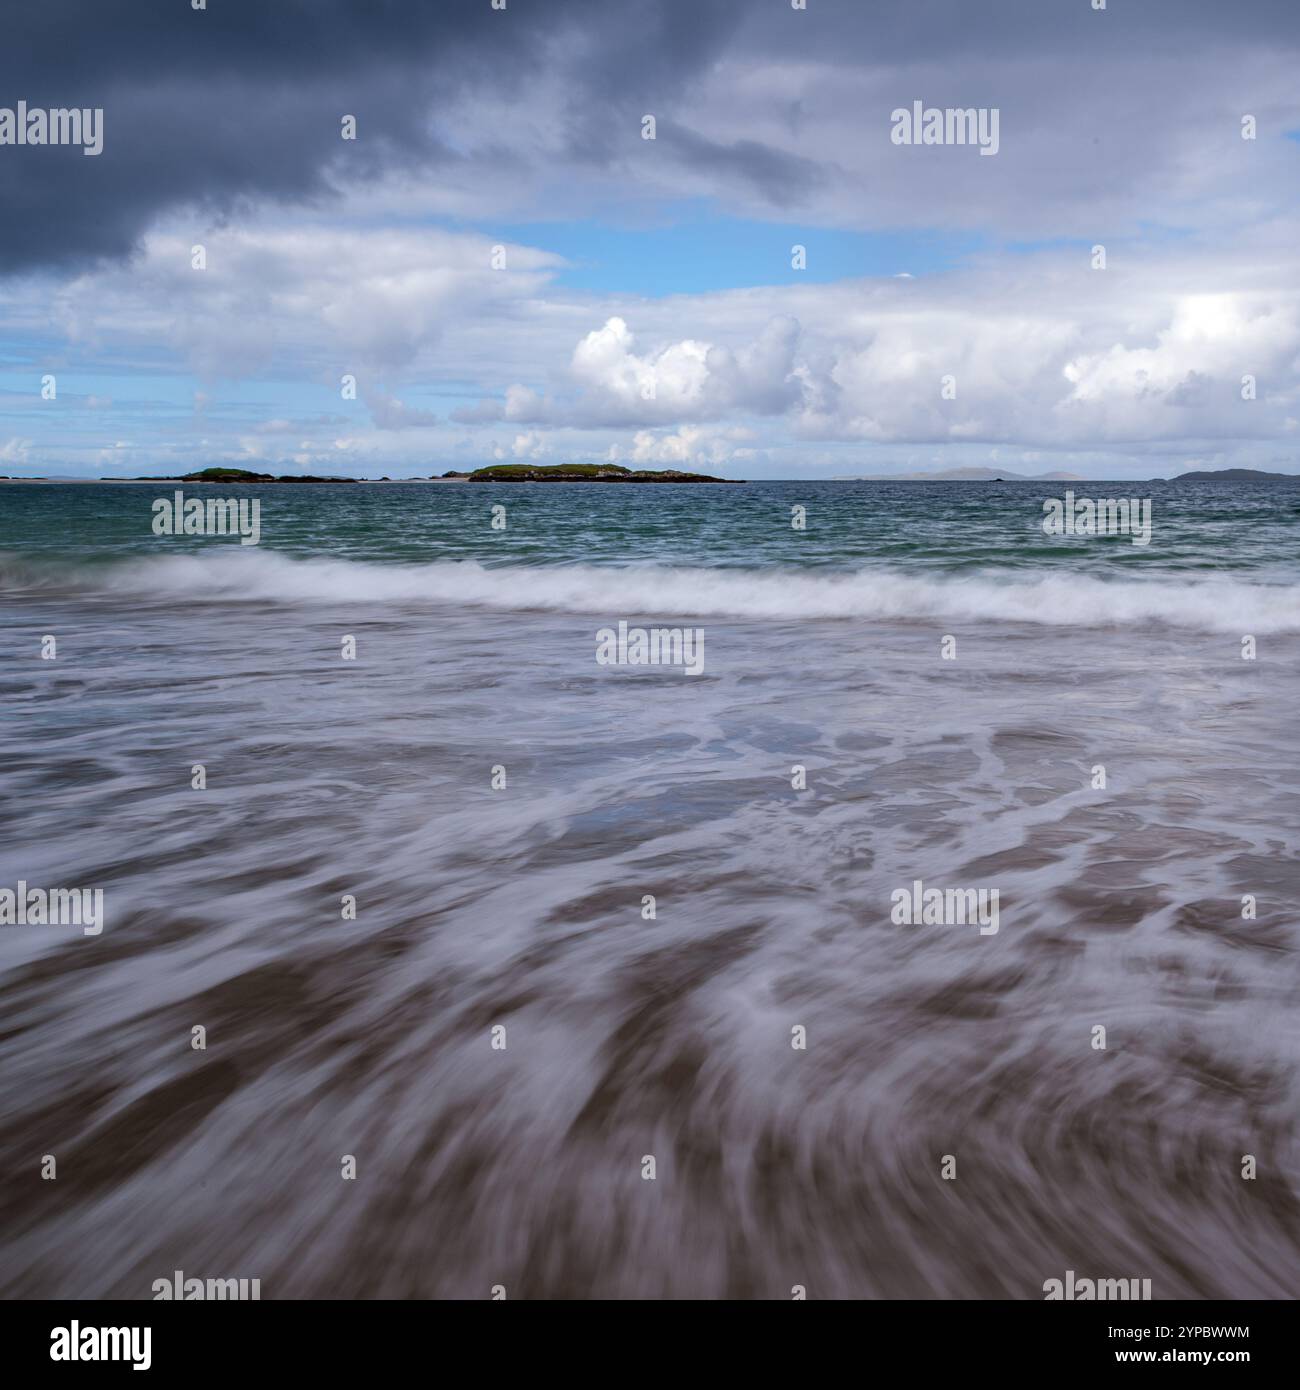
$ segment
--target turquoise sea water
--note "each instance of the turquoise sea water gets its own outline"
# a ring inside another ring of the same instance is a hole
[[[1127,535],[1047,535],[1043,528],[1045,498],[1063,498],[1065,489],[1032,484],[759,483],[742,485],[481,484],[279,485],[260,489],[190,486],[184,496],[256,501],[260,509],[259,544],[245,547],[234,537],[153,534],[154,500],[175,498],[176,488],[147,485],[8,485],[1,494],[0,563],[14,592],[64,587],[183,602],[366,600],[442,604],[466,610],[600,612],[608,608],[639,614],[919,621],[1000,620],[1087,626],[1171,625],[1191,630],[1300,631],[1300,481],[1244,484],[1071,485],[1077,496],[1149,498],[1152,539],[1143,546]],[[803,509],[804,529],[792,525],[796,508]]]
[[[803,482],[714,485],[521,484],[422,484],[226,486],[178,485],[185,495],[260,499],[263,547],[296,556],[330,556],[377,563],[470,560],[492,565],[655,563],[674,566],[851,570],[858,567],[958,576],[983,566],[1014,570],[1071,571],[1116,578],[1219,572],[1285,580],[1300,573],[1300,479],[1262,483],[868,483]],[[77,560],[212,549],[210,538],[153,536],[151,503],[174,495],[177,485],[20,485],[0,486],[0,548]],[[1062,498],[1067,487],[1079,497],[1151,498],[1154,530],[1150,546],[1135,546],[1125,537],[1051,537],[1042,532],[1044,498]],[[507,506],[507,529],[490,530],[492,505]],[[792,529],[790,508],[808,508],[807,530]]]

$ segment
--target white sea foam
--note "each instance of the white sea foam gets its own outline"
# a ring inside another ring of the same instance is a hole
[[[982,573],[943,577],[869,568],[847,573],[676,567],[524,566],[486,567],[474,561],[445,561],[416,565],[383,564],[336,558],[298,558],[263,550],[146,558],[59,574],[58,585],[145,598],[224,603],[245,600],[306,604],[347,602],[424,603],[501,611],[538,611],[748,619],[862,619],[970,622],[985,620],[1086,627],[1165,625],[1203,631],[1259,634],[1300,631],[1300,586],[1225,578],[1105,580],[1077,573]]]

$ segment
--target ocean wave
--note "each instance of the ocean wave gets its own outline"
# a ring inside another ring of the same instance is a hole
[[[992,621],[1087,627],[1162,625],[1204,631],[1260,634],[1300,631],[1300,586],[1226,579],[1101,579],[1080,573],[980,572],[955,577],[873,568],[831,573],[784,568],[752,569],[652,566],[484,566],[475,561],[387,564],[332,557],[297,558],[268,550],[232,549],[203,554],[125,559],[73,568],[34,565],[12,554],[0,558],[0,588],[20,591],[36,589],[115,594],[134,599],[212,603],[251,601],[308,604],[361,602],[434,604],[469,609],[745,619],[836,619]]]

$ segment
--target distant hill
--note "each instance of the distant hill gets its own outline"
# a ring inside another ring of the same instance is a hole
[[[1007,469],[999,470],[982,467],[968,467],[956,469],[928,472],[919,472],[895,475],[856,475],[837,478],[832,480],[861,481],[1085,481],[1081,476],[1066,472],[1052,472],[1036,475],[1024,475]]]
[[[1172,478],[1168,481],[1202,480],[1225,481],[1282,480],[1296,482],[1300,481],[1300,475],[1288,474],[1245,468],[1228,468],[1230,469],[1203,471],[1191,471]]]

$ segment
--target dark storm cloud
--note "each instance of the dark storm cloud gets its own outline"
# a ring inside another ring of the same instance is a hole
[[[199,13],[181,0],[43,0],[6,14],[0,57],[0,106],[104,108],[104,153],[88,159],[79,148],[0,147],[0,272],[126,255],[157,213],[190,202],[220,214],[255,196],[298,201],[328,194],[334,177],[351,180],[401,166],[433,166],[457,158],[429,132],[440,103],[471,89],[507,93],[568,53],[573,107],[633,101],[640,90],[668,91],[711,55],[728,26],[719,0],[668,0],[654,7],[609,5],[590,0],[515,0],[501,13],[482,0],[445,0],[429,5],[364,0],[214,0]],[[341,141],[340,120],[345,113],[357,116],[359,140]]]
[[[89,159],[77,148],[0,148],[0,273],[126,256],[159,214],[192,203],[211,216],[236,212],[244,200],[316,201],[338,187],[397,169],[431,172],[489,157],[497,173],[531,156],[526,130],[474,130],[475,155],[448,134],[449,149],[437,135],[439,112],[470,94],[501,101],[549,78],[564,92],[558,162],[600,171],[626,162],[627,140],[642,112],[657,113],[673,159],[707,186],[746,188],[770,205],[786,206],[833,178],[835,160],[810,129],[805,158],[737,134],[722,141],[674,122],[673,99],[690,85],[708,87],[720,70],[805,59],[866,69],[938,62],[977,75],[982,62],[1067,54],[1098,63],[1186,49],[1290,51],[1300,32],[1300,7],[1295,1],[1115,0],[1100,14],[1085,0],[812,0],[804,12],[779,0],[515,0],[498,12],[485,0],[442,0],[428,4],[379,0],[211,0],[204,12],[178,0],[42,0],[6,10],[0,56],[0,107],[104,107],[104,151]],[[360,139],[343,143],[338,124],[345,113],[357,116]]]
[[[822,167],[812,160],[781,151],[753,140],[743,140],[728,144],[715,141],[670,121],[660,121],[657,127],[656,139],[664,144],[676,157],[695,171],[744,182],[774,207],[787,207],[824,182],[826,175]]]

